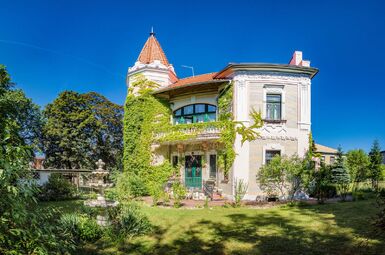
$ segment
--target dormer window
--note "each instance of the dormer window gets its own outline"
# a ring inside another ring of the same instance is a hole
[[[174,125],[175,124],[185,124],[194,123],[209,122],[216,121],[216,106],[207,104],[191,104],[193,105],[188,105],[180,108],[174,111],[173,118]]]

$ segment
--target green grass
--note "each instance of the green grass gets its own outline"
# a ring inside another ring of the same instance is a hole
[[[154,208],[145,206],[143,210],[148,215],[154,226],[154,232],[149,235],[133,238],[119,244],[112,241],[103,239],[93,244],[86,244],[78,254],[385,254],[385,235],[374,228],[372,222],[376,212],[373,200],[320,205],[296,206],[292,207],[286,206],[267,209],[239,208],[187,209],[176,209]],[[82,202],[76,201],[68,201],[46,204],[46,206],[58,206],[67,211],[72,211]]]

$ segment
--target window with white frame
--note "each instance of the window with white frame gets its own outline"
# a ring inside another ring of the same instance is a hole
[[[282,114],[282,98],[281,94],[267,94],[266,97],[266,119],[269,120],[281,120]]]

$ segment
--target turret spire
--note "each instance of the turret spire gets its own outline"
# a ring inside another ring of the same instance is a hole
[[[168,67],[170,65],[163,50],[162,49],[158,41],[155,36],[155,34],[153,30],[153,28],[151,28],[151,32],[149,37],[146,42],[137,60],[138,61],[144,64],[149,64],[153,62],[156,60],[160,61],[162,64]]]

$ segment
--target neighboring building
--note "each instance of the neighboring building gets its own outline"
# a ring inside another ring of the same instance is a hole
[[[233,81],[233,101],[232,110],[235,121],[240,122],[247,126],[251,126],[250,110],[254,109],[261,112],[264,120],[264,126],[259,131],[260,137],[251,142],[247,141],[241,146],[241,137],[237,135],[234,147],[237,155],[227,180],[217,168],[217,149],[220,130],[213,128],[208,129],[195,139],[184,141],[167,142],[157,145],[154,155],[158,163],[167,158],[172,162],[183,162],[180,173],[185,184],[188,188],[202,189],[203,185],[209,181],[214,182],[216,187],[222,191],[225,196],[232,198],[234,194],[235,180],[243,179],[248,185],[248,189],[245,199],[255,199],[263,194],[256,179],[258,169],[275,155],[296,155],[303,156],[308,147],[311,124],[311,80],[318,73],[318,69],[310,67],[310,62],[302,59],[302,52],[296,51],[288,64],[244,63],[232,63],[217,72],[199,75],[182,79],[178,79],[174,69],[167,59],[154,33],[151,33],[140,54],[134,66],[128,69],[127,80],[128,87],[135,78],[134,74],[142,74],[147,78],[161,85],[154,94],[169,101],[174,115],[169,117],[173,124],[217,121],[218,110],[217,100],[219,96],[229,83]]]
[[[327,165],[330,165],[334,163],[337,157],[338,151],[338,150],[333,148],[318,144],[316,144],[316,150],[320,155],[321,153],[321,162],[323,162]]]
[[[82,186],[86,186],[87,178],[84,178],[92,172],[91,170],[87,169],[54,169],[50,168],[46,169],[44,166],[45,156],[36,156],[30,164],[30,169],[33,171],[35,180],[38,185],[41,186],[48,182],[50,175],[55,173],[60,174],[65,178],[78,187]]]

